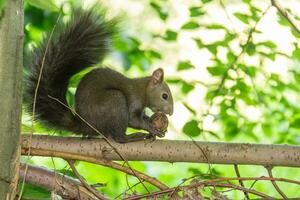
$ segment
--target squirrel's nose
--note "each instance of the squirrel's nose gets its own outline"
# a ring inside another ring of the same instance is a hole
[[[166,114],[172,115],[173,113],[173,106],[171,106],[167,107],[167,109],[165,111]]]

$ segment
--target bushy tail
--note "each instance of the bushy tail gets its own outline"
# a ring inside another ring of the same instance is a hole
[[[42,73],[39,84],[36,98],[35,111],[35,118],[51,128],[70,131],[78,131],[78,126],[77,119],[70,110],[57,101],[53,100],[49,96],[56,98],[67,106],[66,96],[69,80],[73,75],[84,69],[101,61],[108,52],[111,41],[115,28],[115,20],[106,20],[103,12],[99,13],[92,9],[87,10],[75,9],[70,20],[65,24],[59,24],[54,30],[52,37],[49,39],[50,35],[44,40],[40,46],[33,51],[32,58],[33,60],[30,67],[29,74],[26,78],[26,82],[24,99],[27,106],[28,111],[32,112],[33,108],[35,91],[37,87],[40,72],[42,67]]]

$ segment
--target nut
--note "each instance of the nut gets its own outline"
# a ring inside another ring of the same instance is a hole
[[[154,128],[159,131],[163,133],[165,133],[167,131],[168,123],[168,119],[166,115],[164,113],[160,112],[158,112],[154,113],[150,118],[150,121]],[[159,137],[163,137],[164,135],[164,134],[162,135],[158,135]]]

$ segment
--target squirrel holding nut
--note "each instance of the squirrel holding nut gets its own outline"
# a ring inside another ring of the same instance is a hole
[[[109,52],[111,41],[113,36],[116,31],[116,23],[114,19],[106,21],[104,13],[98,12],[94,9],[74,9],[71,18],[67,23],[58,25],[53,34],[48,36],[33,52],[31,57],[32,61],[29,67],[29,72],[25,79],[26,80],[25,93],[25,103],[29,112],[35,107],[35,115],[38,120],[52,129],[68,131],[85,136],[90,137],[99,135],[94,128],[107,137],[113,138],[116,142],[123,143],[138,141],[157,136],[164,136],[165,128],[157,127],[155,120],[162,116],[167,121],[165,114],[173,115],[173,100],[171,92],[168,86],[164,81],[164,73],[162,69],[156,69],[151,76],[139,78],[128,78],[121,74],[109,68],[98,68],[91,71],[82,78],[77,88],[75,96],[75,113],[68,107],[66,95],[70,78],[77,73],[93,65],[100,63]],[[149,133],[138,132],[126,136],[126,131],[127,127],[144,130]],[[144,110],[147,106],[155,113],[153,118],[146,116]],[[35,98],[36,87],[37,93]]]

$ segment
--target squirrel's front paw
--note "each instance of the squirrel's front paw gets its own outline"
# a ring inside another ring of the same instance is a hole
[[[156,140],[156,135],[149,133],[150,134],[146,134],[148,135],[144,138],[151,141],[152,142]]]
[[[156,136],[160,137],[160,138],[165,136],[165,132],[160,131],[156,129],[154,128],[156,127],[151,127],[151,129],[149,131],[149,135],[153,135],[155,137]]]

